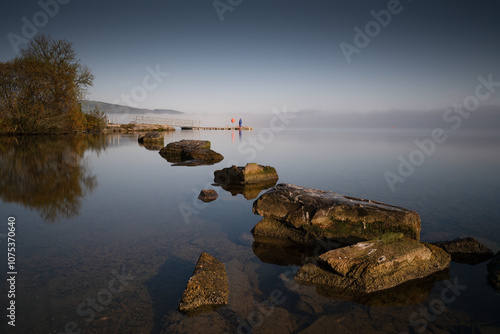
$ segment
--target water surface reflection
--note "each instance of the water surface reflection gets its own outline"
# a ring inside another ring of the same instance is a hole
[[[6,137],[0,138],[0,198],[5,202],[12,202],[19,203],[29,209],[37,211],[46,222],[52,223],[61,219],[65,219],[77,216],[80,210],[82,198],[94,191],[97,185],[97,177],[93,175],[88,161],[84,155],[87,150],[99,152],[105,149],[106,143],[104,136],[94,135],[90,136],[40,136]]]

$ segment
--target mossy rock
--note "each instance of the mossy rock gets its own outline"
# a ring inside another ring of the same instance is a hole
[[[346,196],[333,192],[301,187],[288,184],[279,184],[258,198],[253,205],[253,212],[264,217],[265,219],[280,222],[287,228],[303,235],[312,235],[319,239],[336,241],[342,243],[350,244],[364,240],[376,239],[385,233],[402,233],[405,237],[416,240],[420,239],[420,217],[416,212],[404,208],[375,201]]]
[[[192,276],[189,280],[180,302],[179,309],[182,312],[192,316],[214,310],[228,303],[229,293],[229,287],[227,275],[224,264],[208,253],[204,252],[200,255]]]
[[[308,284],[329,286],[341,289],[346,289],[358,293],[369,293],[391,288],[408,281],[425,277],[448,268],[452,257],[441,249],[433,245],[406,238],[401,234],[392,233],[383,235],[379,238],[332,250],[321,255],[318,259],[318,265],[308,264],[303,267],[297,272],[295,279],[299,282]]]
[[[239,185],[262,184],[268,184],[272,182],[276,183],[279,178],[275,168],[270,166],[263,166],[256,163],[249,163],[245,166],[236,166],[234,165],[214,172],[214,182],[221,185]]]

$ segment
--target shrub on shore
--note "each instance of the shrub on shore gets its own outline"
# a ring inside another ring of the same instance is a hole
[[[43,35],[34,38],[26,49],[21,50],[20,55],[9,61],[0,62],[0,134],[58,134],[80,132],[87,130],[89,125],[94,128],[102,117],[93,112],[88,116],[82,113],[79,101],[86,93],[86,89],[92,85],[94,77],[89,69],[80,63],[70,42],[65,40],[53,40]]]
[[[103,130],[105,128],[106,124],[106,116],[104,112],[99,110],[98,107],[95,107],[94,110],[84,113],[85,119],[85,130],[88,132],[99,132]]]

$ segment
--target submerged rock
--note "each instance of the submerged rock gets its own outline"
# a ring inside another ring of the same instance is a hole
[[[200,165],[211,165],[221,161],[225,158],[220,154],[212,150],[210,141],[198,140],[181,140],[181,141],[169,143],[169,144],[160,150],[159,154],[167,160],[175,165],[193,166]]]
[[[295,276],[295,280],[302,284],[331,287],[355,294],[374,292],[391,288],[411,280],[425,277],[448,268],[451,260],[450,255],[441,249],[433,245],[417,241],[404,237],[402,233],[388,233],[376,239],[329,251],[319,256],[318,265],[310,263],[300,268]]]
[[[268,166],[263,166],[256,163],[247,163],[246,167],[238,167],[234,165],[231,167],[225,168],[221,170],[216,170],[214,173],[214,182],[221,185],[237,185],[260,184],[273,182],[277,182],[279,177],[274,167]]]
[[[493,257],[493,252],[488,248],[482,244],[478,242],[475,238],[470,237],[468,238],[457,239],[450,241],[434,243],[433,244],[441,248],[451,255],[452,261],[461,263],[465,263],[473,265],[483,262]]]
[[[195,315],[214,310],[228,303],[229,293],[229,289],[228,280],[224,264],[212,256],[205,252],[200,255],[192,276],[189,280],[180,302],[179,307],[180,311],[189,315]]]
[[[498,252],[492,259],[488,264],[488,282],[499,294],[500,292],[500,252]]]
[[[319,240],[325,240],[337,242],[345,245],[376,238],[387,232],[403,233],[405,237],[412,239],[419,240],[420,234],[420,217],[416,212],[403,208],[369,200],[346,196],[336,193],[301,187],[288,184],[279,184],[258,198],[253,204],[253,212],[265,218],[252,229],[254,237],[267,237],[291,240],[297,243],[313,245]]]
[[[162,132],[152,131],[154,132],[149,132],[145,134],[140,134],[138,137],[138,141],[140,144],[147,143],[163,143],[164,139],[164,135]]]
[[[315,291],[318,295],[329,298],[348,301],[371,306],[404,306],[409,305],[422,304],[428,301],[429,297],[436,282],[450,279],[449,270],[446,269],[432,274],[423,278],[415,279],[408,281],[394,287],[369,293],[357,293],[347,289],[321,285],[317,286]]]
[[[213,201],[217,199],[218,195],[216,191],[212,189],[207,190],[203,189],[205,190],[201,190],[200,195],[199,193],[198,199],[202,200],[204,202],[209,202]]]

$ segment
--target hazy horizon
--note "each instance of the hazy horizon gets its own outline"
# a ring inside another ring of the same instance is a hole
[[[236,111],[242,113],[267,113],[276,108],[286,107],[290,110],[319,110],[331,112],[364,112],[378,110],[429,110],[449,108],[475,94],[481,78],[494,83],[494,90],[481,104],[500,105],[496,84],[500,81],[500,46],[497,41],[500,24],[496,17],[495,2],[485,0],[470,2],[442,1],[438,3],[427,1],[307,1],[218,1],[200,2],[188,1],[104,2],[90,1],[84,2],[54,0],[30,1],[24,0],[8,4],[0,14],[0,61],[8,61],[36,35],[43,34],[71,41],[82,63],[88,66],[96,77],[87,99],[151,109],[167,109],[214,114]]]

